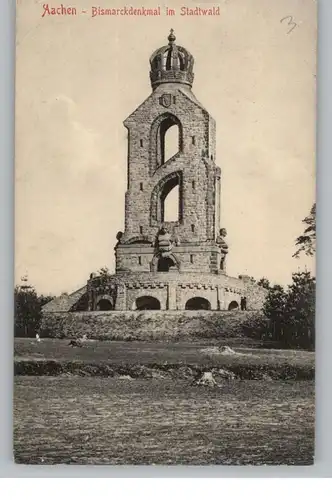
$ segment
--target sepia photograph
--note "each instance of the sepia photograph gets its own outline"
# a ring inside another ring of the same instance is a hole
[[[93,5],[90,0],[79,0],[73,5],[32,0],[16,0],[15,169],[15,277],[13,441],[15,463],[33,465],[314,465],[315,416],[316,90],[316,2],[312,0],[227,0],[160,4],[138,0]]]

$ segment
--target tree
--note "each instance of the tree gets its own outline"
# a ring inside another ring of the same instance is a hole
[[[266,278],[265,277],[261,278],[258,282],[257,280],[257,285],[258,285],[268,290],[270,289],[271,285],[270,286],[270,281]]]
[[[284,335],[285,317],[285,309],[287,298],[287,294],[282,286],[278,285],[274,285],[274,286],[270,288],[263,307],[263,311],[264,315],[268,318],[269,322],[269,333],[273,340],[277,341],[281,341]]]
[[[40,307],[42,307],[49,302],[55,298],[54,296],[48,295],[41,295],[37,297],[40,305]]]
[[[293,281],[289,288],[285,311],[285,316],[287,323],[287,330],[289,333],[289,339],[292,345],[303,347],[314,347],[315,343],[315,300],[316,284],[315,277],[311,276],[310,272],[306,271],[293,273]]]
[[[314,203],[310,211],[310,214],[302,221],[306,226],[306,227],[302,235],[301,235],[296,239],[295,244],[297,248],[296,252],[293,255],[293,257],[297,258],[303,253],[308,256],[314,256],[316,249],[316,203]]]
[[[28,278],[24,276],[21,280],[21,284],[15,287],[14,293],[15,311],[15,336],[19,336],[30,337],[35,335],[40,323],[41,317],[41,310],[36,291],[32,286],[28,284]]]
[[[38,296],[34,287],[28,283],[28,279],[25,275],[21,280],[21,283],[14,288],[14,306],[15,310],[14,327],[14,332],[15,336],[31,337],[35,336],[39,328],[41,319],[41,307],[54,298],[51,296],[43,296],[45,295]]]
[[[292,283],[286,291],[279,284],[271,287],[265,301],[263,312],[269,322],[269,331],[271,339],[278,342],[284,347],[296,347],[313,348],[315,344],[315,278],[311,276],[309,271],[293,273],[292,278]]]
[[[106,286],[108,285],[111,274],[108,268],[106,267],[102,267],[98,272],[98,281],[101,286]]]
[[[267,279],[263,278],[257,283],[269,289],[264,306],[263,311],[269,325],[268,329],[272,339],[277,341],[284,347],[297,347],[314,348],[315,344],[315,297],[316,285],[315,278],[307,271],[300,271],[292,274],[292,282],[286,291],[279,285],[270,287]],[[302,221],[306,226],[303,234],[298,237],[295,242],[297,249],[293,256],[297,258],[303,253],[308,256],[314,255],[316,250],[316,204],[313,204],[309,215]]]
[[[108,277],[110,276],[110,272],[108,268],[106,266],[99,269],[101,270],[98,271],[98,275],[102,277]]]

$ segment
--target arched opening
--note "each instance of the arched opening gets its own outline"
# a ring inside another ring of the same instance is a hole
[[[229,304],[228,309],[229,311],[239,309],[239,305],[237,301],[233,301]]]
[[[165,183],[160,194],[160,210],[161,214],[160,219],[162,223],[166,221],[171,222],[179,221],[181,212],[181,203],[180,194],[179,177],[175,176]]]
[[[182,129],[181,124],[177,117],[170,114],[166,114],[161,117],[159,121],[159,127],[157,124],[157,156],[156,158],[157,162],[157,166],[162,165],[179,152],[182,148]],[[168,98],[171,99],[171,96]],[[168,103],[171,104],[171,101]]]
[[[159,300],[153,297],[149,296],[144,296],[136,299],[136,310],[160,310],[161,306]]]
[[[179,151],[179,128],[177,124],[173,124],[167,128],[164,134],[163,140],[162,162],[163,164],[167,161]]]
[[[160,272],[169,272],[170,268],[174,266],[175,266],[175,264],[171,258],[167,257],[160,257],[158,260],[157,271]]]
[[[185,309],[188,310],[211,310],[211,306],[210,302],[206,299],[201,297],[195,297],[190,299],[186,302]]]
[[[166,222],[181,222],[183,214],[183,199],[182,176],[182,171],[175,171],[160,180],[153,190],[151,198],[151,214],[152,224]]]
[[[112,302],[110,300],[103,298],[104,299],[100,299],[97,304],[97,310],[100,311],[105,311],[112,310],[113,308]]]
[[[139,236],[133,237],[125,241],[126,245],[151,245],[153,242],[153,240],[148,237],[146,237],[143,235]]]
[[[163,216],[163,222],[173,222],[179,220],[179,207],[180,203],[179,200],[180,194],[179,190],[179,186],[177,183],[170,191],[163,200],[163,210],[162,208]]]

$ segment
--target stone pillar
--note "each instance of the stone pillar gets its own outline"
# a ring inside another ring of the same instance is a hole
[[[218,310],[225,310],[226,307],[225,302],[225,290],[222,286],[218,286],[217,288],[218,306]]]
[[[126,310],[126,288],[124,284],[118,284],[117,287],[117,294],[115,306],[115,310],[118,311],[122,311]]]
[[[167,309],[171,310],[175,310],[177,309],[176,298],[176,283],[170,283],[168,286],[167,295],[168,293],[167,300]]]

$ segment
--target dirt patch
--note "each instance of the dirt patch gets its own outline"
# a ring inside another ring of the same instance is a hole
[[[228,355],[232,356],[235,355],[240,356],[245,354],[240,352],[236,351],[228,346],[212,346],[214,347],[209,347],[201,350],[200,352],[201,352],[208,355]]]

